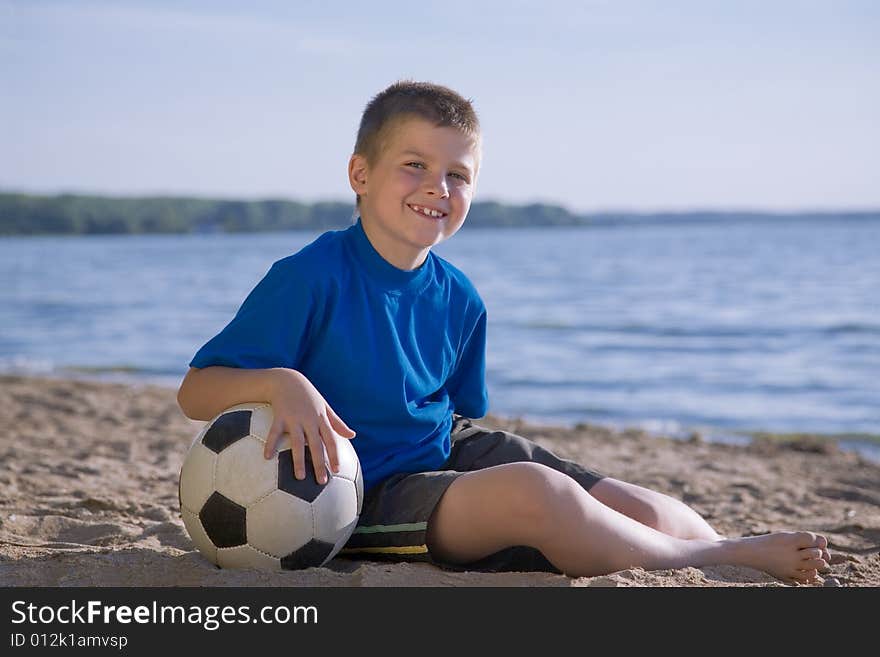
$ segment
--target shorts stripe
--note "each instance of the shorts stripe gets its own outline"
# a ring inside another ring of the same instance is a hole
[[[351,548],[344,548],[340,550],[340,554],[360,553],[383,554],[422,554],[428,551],[426,545],[414,545],[410,546],[390,547],[373,547]]]
[[[427,522],[420,522],[418,523],[410,523],[390,525],[359,526],[355,528],[354,533],[359,534],[386,533],[395,532],[405,532],[426,530]]]

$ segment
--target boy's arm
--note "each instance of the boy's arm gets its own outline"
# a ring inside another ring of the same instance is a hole
[[[482,310],[471,333],[466,340],[458,363],[454,372],[447,382],[447,390],[453,403],[455,412],[470,418],[479,418],[485,416],[488,409],[488,395],[485,378],[486,362],[485,364],[487,317],[485,309]]]
[[[216,366],[202,368],[190,368],[180,386],[177,397],[178,404],[185,415],[191,419],[206,421],[210,420],[226,409],[237,404],[252,402],[269,402],[272,396],[272,390],[283,368],[261,369],[246,369]]]
[[[350,439],[356,435],[327,403],[321,394],[301,372],[286,368],[250,369],[212,366],[201,369],[191,368],[181,384],[178,394],[178,403],[185,414],[192,419],[209,420],[235,404],[266,401],[272,405],[273,419],[264,448],[264,456],[269,459],[274,453],[277,443],[285,433],[289,437],[295,477],[300,480],[305,478],[305,446],[309,447],[316,478],[321,484],[327,481],[324,459],[325,450],[332,472],[338,472],[339,463],[334,436]]]

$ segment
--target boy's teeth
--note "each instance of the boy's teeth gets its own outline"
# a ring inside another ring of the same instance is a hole
[[[426,216],[439,217],[443,216],[443,213],[416,205],[409,206],[416,211],[426,215]]]

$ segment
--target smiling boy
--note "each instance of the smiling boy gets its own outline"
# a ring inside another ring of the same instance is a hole
[[[790,582],[811,582],[826,565],[826,539],[806,531],[723,540],[694,510],[664,494],[607,477],[559,457],[518,435],[484,429],[469,420],[484,416],[488,407],[485,373],[487,312],[479,293],[463,273],[430,250],[462,227],[474,195],[481,155],[480,126],[471,103],[443,85],[406,81],[393,84],[371,100],[364,111],[347,174],[357,198],[358,221],[346,230],[327,232],[298,252],[275,263],[246,299],[232,321],[196,353],[177,397],[188,417],[207,421],[237,403],[266,401],[273,405],[274,418],[265,449],[268,458],[283,435],[290,443],[296,478],[304,478],[308,461],[318,482],[324,482],[337,466],[336,439],[352,439],[364,472],[365,500],[359,523],[342,554],[428,560],[438,564],[497,570],[551,569],[573,575],[597,575],[635,566],[651,569],[722,563],[750,565]]]

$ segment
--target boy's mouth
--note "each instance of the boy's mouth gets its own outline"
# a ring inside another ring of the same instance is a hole
[[[407,204],[409,208],[422,215],[429,218],[441,219],[447,216],[447,213],[431,208],[414,204]]]

